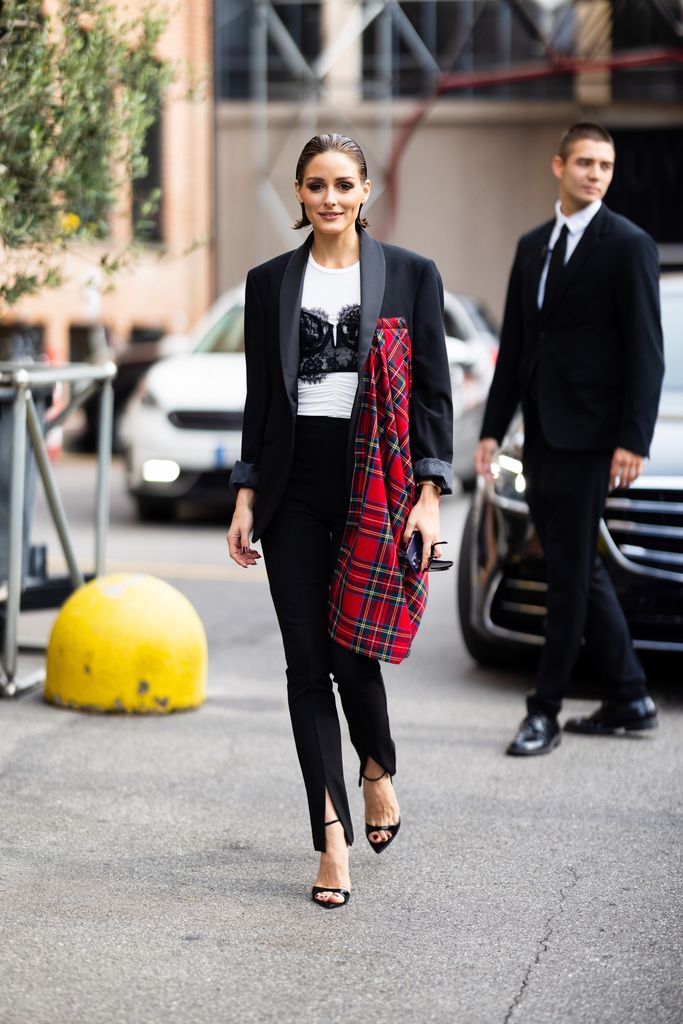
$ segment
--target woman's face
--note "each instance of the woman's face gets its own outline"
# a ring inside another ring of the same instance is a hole
[[[305,168],[302,182],[295,182],[295,193],[298,201],[304,205],[306,214],[315,232],[329,236],[337,236],[349,231],[355,231],[355,224],[360,206],[367,201],[371,185],[369,180],[361,180],[359,166],[350,155],[334,151],[320,154],[311,159]]]

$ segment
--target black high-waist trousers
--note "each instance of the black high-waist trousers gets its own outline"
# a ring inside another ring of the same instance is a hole
[[[274,517],[261,538],[271,593],[284,642],[288,700],[296,747],[307,792],[314,848],[325,851],[325,788],[329,791],[349,844],[354,840],[342,764],[341,737],[333,684],[337,685],[352,744],[358,755],[362,772],[370,755],[392,776],[395,772],[395,749],[390,731],[385,690],[379,662],[342,648],[328,636],[328,591],[347,517],[350,496],[346,470],[349,421],[335,418],[297,417],[294,461],[286,492]]]
[[[584,637],[588,653],[600,669],[604,699],[635,700],[647,693],[644,671],[634,650],[626,619],[609,576],[597,551],[599,527],[609,484],[611,453],[562,451],[549,446],[543,437],[535,403],[529,401],[524,406],[525,428],[524,467],[527,501],[544,553],[548,583],[546,633],[537,674],[535,692],[527,700],[529,713],[540,711],[554,717],[559,709]]]

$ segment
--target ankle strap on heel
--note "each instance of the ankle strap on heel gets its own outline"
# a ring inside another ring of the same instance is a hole
[[[363,780],[373,782],[379,781],[388,776],[391,782],[391,775],[386,769],[380,776],[374,777],[370,777],[366,775],[361,771],[359,775],[359,787],[361,786]]]

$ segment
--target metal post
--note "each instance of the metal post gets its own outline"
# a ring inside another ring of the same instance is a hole
[[[81,389],[69,404],[69,409],[77,408],[95,382],[101,382],[103,393],[100,408],[100,443],[98,447],[98,476],[96,496],[96,565],[99,573],[104,567],[105,538],[108,520],[109,472],[112,432],[113,396],[111,383],[116,371],[113,364],[95,367],[81,364],[47,368],[39,366],[19,367],[11,363],[0,363],[0,385],[12,389],[12,400],[10,486],[7,537],[0,539],[8,545],[7,583],[5,604],[5,633],[0,652],[0,698],[18,696],[42,682],[45,677],[45,667],[30,673],[20,680],[16,678],[18,653],[22,645],[18,644],[17,629],[23,596],[24,536],[24,521],[26,493],[27,430],[32,445],[52,516],[68,566],[71,584],[75,589],[83,584],[85,578],[78,566],[66,516],[47,452],[41,422],[29,388],[50,387],[58,382],[78,383],[90,382],[87,388]],[[29,647],[37,651],[36,644]]]
[[[68,402],[55,417],[50,419],[48,429],[53,430],[62,425],[75,410],[84,404],[94,395],[98,392],[99,388],[98,383],[93,381],[85,387],[78,390],[72,388]]]
[[[100,575],[105,571],[106,561],[106,539],[109,515],[110,468],[112,445],[113,413],[113,393],[112,380],[108,379],[102,385],[99,403],[98,460],[95,518],[95,574]]]
[[[84,584],[84,578],[78,565],[70,534],[65,511],[53,474],[43,439],[41,427],[35,406],[29,392],[26,408],[26,419],[39,470],[56,529],[58,533],[74,589]]]
[[[269,120],[268,103],[268,21],[267,14],[268,0],[256,0],[253,6],[251,36],[251,51],[252,55],[250,91],[252,120],[252,148],[251,161],[256,170],[258,178],[258,203],[260,211],[266,209],[270,166],[268,151],[268,124]],[[267,226],[263,217],[255,217],[252,234],[256,263],[266,259],[267,245]]]
[[[25,370],[17,370],[14,379],[16,390],[12,407],[12,450],[8,541],[9,546],[8,567],[8,587],[5,620],[4,655],[3,667],[7,680],[0,680],[3,695],[12,696],[16,693],[15,679],[17,664],[17,625],[20,606],[23,551],[23,514],[25,487],[26,449],[26,412],[29,395],[28,388],[29,376]]]

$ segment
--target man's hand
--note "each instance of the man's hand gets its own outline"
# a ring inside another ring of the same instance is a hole
[[[616,448],[611,461],[609,489],[613,489],[617,486],[621,489],[626,489],[634,482],[641,473],[643,461],[643,457],[623,448]]]
[[[479,442],[475,452],[475,466],[477,473],[481,475],[488,481],[492,481],[491,464],[498,448],[498,442],[493,438],[483,438]]]

